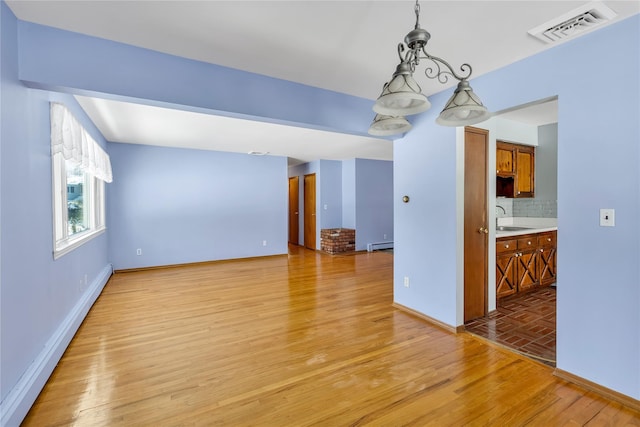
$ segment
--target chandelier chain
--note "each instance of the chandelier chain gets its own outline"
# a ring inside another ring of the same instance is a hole
[[[404,42],[399,43],[397,49],[400,62],[397,66],[391,81],[385,83],[381,94],[374,105],[373,110],[377,113],[369,130],[370,134],[380,136],[393,135],[406,132],[411,129],[411,125],[404,116],[420,113],[427,110],[431,105],[413,76],[421,60],[427,60],[424,75],[430,79],[435,79],[444,85],[452,79],[460,81],[453,94],[436,120],[438,124],[445,126],[464,126],[482,122],[490,117],[490,113],[474,93],[468,81],[472,73],[472,67],[467,63],[463,63],[457,72],[445,59],[428,54],[425,47],[432,36],[427,30],[420,28],[419,18],[420,12],[419,0],[415,1],[414,11],[416,16],[415,28],[404,37]]]

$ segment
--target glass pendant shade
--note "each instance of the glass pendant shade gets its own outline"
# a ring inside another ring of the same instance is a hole
[[[471,125],[482,122],[490,118],[490,114],[479,98],[474,93],[467,80],[461,80],[454,93],[447,103],[443,110],[435,122],[441,125],[453,127]]]
[[[421,89],[410,72],[407,64],[401,63],[398,67],[391,81],[385,84],[382,92],[373,107],[374,111],[379,114],[396,117],[417,114],[425,111],[429,109],[431,105],[426,96],[421,93]]]
[[[399,134],[409,131],[412,127],[410,123],[403,117],[396,117],[378,114],[377,113],[368,131],[369,134],[376,136],[387,136]]]

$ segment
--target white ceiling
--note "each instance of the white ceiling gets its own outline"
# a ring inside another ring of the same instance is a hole
[[[374,100],[393,72],[398,61],[396,47],[415,22],[414,1],[142,1],[40,1],[8,0],[7,4],[20,19],[113,40],[193,59],[214,63]],[[376,158],[391,156],[390,145],[376,138],[332,135],[330,144],[325,132],[261,123],[239,126],[237,120],[111,101],[80,98],[81,104],[110,141],[205,148],[224,151],[255,150],[291,157],[300,161],[351,157]],[[586,3],[581,1],[428,1],[422,0],[420,25],[431,33],[428,51],[458,66],[464,62],[471,63],[476,77],[552,47],[527,34],[528,30]],[[604,1],[618,14],[610,24],[640,12],[640,1]],[[152,129],[165,122],[173,123],[173,128],[188,129],[189,139],[181,131],[172,142],[164,138],[159,142]],[[428,96],[446,87],[418,75],[417,79]],[[270,143],[262,141],[264,134],[277,133]],[[342,149],[346,145],[353,145],[353,150]],[[140,123],[155,123],[141,127]]]
[[[391,140],[371,138],[283,125],[220,116],[96,98],[76,96],[81,105],[101,131],[106,139],[113,142],[134,143],[139,144],[244,153],[252,151],[290,158],[289,164],[298,164],[318,159],[335,160],[362,158],[381,160],[392,160],[393,149]]]

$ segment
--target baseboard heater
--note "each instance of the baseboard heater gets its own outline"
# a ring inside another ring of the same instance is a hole
[[[387,241],[385,242],[380,242],[368,243],[367,246],[367,252],[371,252],[377,249],[393,249],[393,241]]]

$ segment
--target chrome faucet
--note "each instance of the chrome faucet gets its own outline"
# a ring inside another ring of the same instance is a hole
[[[506,210],[504,209],[505,208],[499,205],[496,205],[496,208],[500,208],[503,212],[503,213],[506,217]],[[499,218],[496,214],[496,230],[498,227],[498,220]]]

